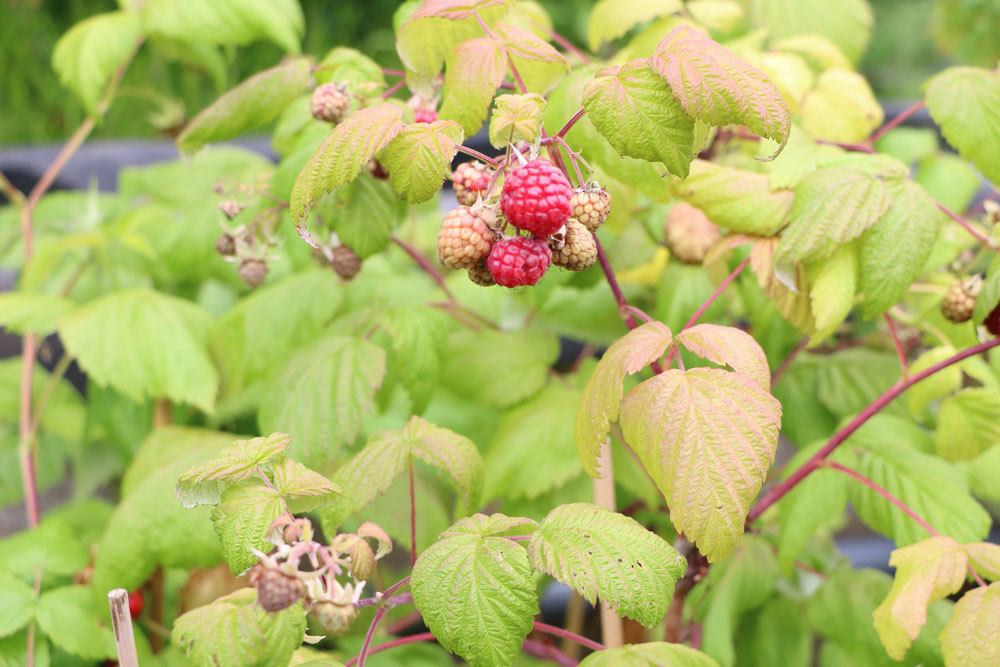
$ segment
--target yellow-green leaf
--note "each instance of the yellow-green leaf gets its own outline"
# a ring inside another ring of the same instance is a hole
[[[838,247],[832,255],[823,259],[810,268],[810,302],[817,332],[810,338],[810,345],[815,345],[832,335],[849,314],[854,302],[858,268],[858,254],[855,244],[845,244]]]
[[[970,461],[988,449],[1000,443],[1000,424],[997,419],[1000,409],[1000,394],[997,390],[979,387],[966,389],[953,396],[946,398],[940,406],[935,441],[937,451],[940,456],[951,461]]]
[[[783,226],[792,207],[794,196],[790,190],[773,190],[766,175],[724,166],[704,160],[696,160],[691,164],[689,177],[675,186],[676,194],[690,204],[703,211],[715,225],[734,231],[762,236],[771,236]]]
[[[457,121],[469,136],[478,131],[486,117],[493,96],[502,82],[507,65],[507,57],[503,45],[491,38],[485,37],[466,41],[459,45],[449,57],[444,86],[444,94],[439,117]]]
[[[679,0],[599,0],[592,9],[588,21],[587,32],[589,47],[595,51],[605,43],[622,37],[633,28],[660,16],[679,12],[684,8]]]
[[[986,588],[976,588],[966,593],[956,604],[951,618],[940,636],[942,652],[948,667],[979,667],[1000,664],[1000,643],[996,640],[1000,632],[1000,583],[995,583]]]
[[[505,45],[508,56],[520,75],[528,92],[546,95],[556,86],[569,69],[568,61],[562,54],[547,42],[531,33],[516,26],[500,22],[497,26],[496,32]]]
[[[534,92],[522,95],[500,95],[495,100],[489,128],[490,143],[497,148],[503,148],[510,144],[522,141],[532,143],[539,138],[542,128],[542,122],[546,106],[546,99]]]
[[[753,337],[741,329],[711,324],[703,323],[682,331],[677,337],[677,341],[696,355],[714,363],[728,366],[738,373],[744,374],[766,390],[770,387],[771,377],[765,353]]]
[[[53,52],[52,64],[62,83],[71,89],[81,100],[89,112],[94,112],[115,70],[121,66],[134,48],[141,34],[141,26],[134,13],[122,11],[116,11],[92,16],[76,24],[59,39]]]
[[[992,581],[1000,580],[1000,545],[992,543],[971,543],[962,545],[969,559],[969,563],[972,568],[985,579]]]
[[[847,69],[830,69],[821,74],[815,87],[805,96],[800,108],[800,121],[804,129],[814,136],[825,140],[850,143],[864,140],[882,123],[884,116],[883,110],[866,80],[862,75]]]
[[[926,83],[926,103],[932,117],[940,127],[945,138],[962,156],[977,166],[984,175],[996,184],[1000,184],[1000,162],[997,158],[1000,153],[1000,120],[997,115],[1000,104],[1000,71],[969,67],[953,67],[945,70]]]
[[[289,437],[281,433],[274,433],[269,436],[237,441],[214,457],[187,470],[177,481],[177,489],[178,499],[183,506],[189,508],[204,504],[216,504],[223,489],[228,485],[248,478],[257,473],[259,466],[284,453],[289,443]]]
[[[456,121],[440,120],[432,123],[419,123],[406,126],[390,143],[382,157],[389,174],[391,182],[396,191],[403,199],[412,204],[428,201],[439,191],[442,183],[451,173],[450,165],[464,137],[463,129]]]
[[[756,25],[765,29],[773,39],[780,40],[795,37],[817,36],[828,39],[852,62],[860,61],[870,38],[874,17],[867,0],[838,0],[834,3],[823,0],[750,0],[750,15]]]

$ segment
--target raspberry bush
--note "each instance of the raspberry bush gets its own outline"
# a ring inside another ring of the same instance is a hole
[[[18,274],[16,290],[0,295],[0,324],[22,337],[22,358],[0,362],[4,383],[4,504],[23,503],[27,527],[0,546],[0,661],[4,664],[285,665],[679,665],[705,667],[905,664],[985,667],[1000,664],[1000,547],[988,540],[1000,499],[1000,239],[996,187],[1000,181],[1000,82],[986,2],[939,0],[935,24],[942,47],[962,61],[926,81],[921,99],[888,119],[856,67],[874,26],[866,0],[597,0],[585,15],[587,51],[554,31],[543,4],[529,0],[410,0],[393,17],[399,67],[343,45],[325,54],[301,54],[304,16],[296,0],[147,0],[91,17],[64,35],[52,64],[88,115],[34,189],[23,194],[4,177],[0,263]],[[115,193],[47,191],[126,86],[128,64],[149,52],[213,72],[260,40],[288,53],[187,120],[176,138],[179,159],[121,171]],[[894,543],[876,570],[850,560],[839,535],[848,522]],[[270,130],[273,161],[228,141]],[[567,599],[563,615],[541,608],[542,595]],[[904,126],[920,117],[941,131]],[[65,379],[83,375],[84,393]]]

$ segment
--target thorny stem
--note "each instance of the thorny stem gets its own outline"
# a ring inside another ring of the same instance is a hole
[[[550,36],[551,40],[585,64],[590,62],[589,56],[566,38],[554,31],[550,31]]]
[[[941,534],[915,511],[887,490],[852,468],[830,460],[823,460],[818,467],[826,467],[840,472],[854,479],[869,488],[904,512],[932,536],[937,536]]]
[[[585,109],[581,107],[564,125],[557,133],[555,137],[559,139],[564,139],[565,137],[572,128],[585,114]]]
[[[892,119],[877,130],[868,138],[867,143],[873,144],[888,133],[906,121],[925,106],[924,102],[920,100],[903,110]]]
[[[537,631],[573,641],[586,648],[596,651],[604,650],[605,646],[600,643],[583,636],[560,627],[547,624],[540,621],[533,621],[533,628]]]
[[[486,155],[474,149],[460,144],[457,147],[458,152],[460,152],[475,158],[493,166],[495,169],[499,164],[497,160]]]
[[[771,489],[750,511],[747,518],[748,524],[760,517],[764,512],[781,499],[804,479],[821,465],[823,461],[857,430],[901,394],[912,386],[938,372],[967,358],[980,354],[1000,345],[1000,336],[966,349],[895,384],[876,399],[836,434],[802,466],[784,481]]]
[[[415,493],[414,468],[413,458],[411,454],[409,457],[409,489],[410,511],[411,558],[411,565],[415,564],[417,559],[416,515]]]
[[[904,378],[909,374],[909,367],[905,350],[899,336],[895,321],[889,313],[885,313],[884,318],[887,324],[895,349],[900,365],[901,373]]]
[[[363,667],[366,658],[371,648],[371,643],[378,625],[391,607],[387,605],[380,605],[376,611],[375,615],[370,624],[365,636],[363,644],[358,655],[347,664],[349,665],[357,664],[359,667]],[[382,599],[387,598],[400,589],[409,584],[410,580],[409,575],[392,585],[382,592]]]

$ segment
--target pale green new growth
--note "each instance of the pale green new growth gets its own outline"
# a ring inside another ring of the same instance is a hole
[[[619,648],[607,649],[590,654],[580,663],[580,667],[718,667],[718,663],[707,655],[685,645],[662,642],[651,642],[643,644],[627,645]]]
[[[502,82],[507,66],[507,57],[503,45],[487,36],[462,42],[448,58],[448,68],[445,76],[444,95],[440,111],[440,118],[457,120],[467,135],[472,135],[480,128],[488,113],[490,102]]]
[[[986,588],[977,588],[966,593],[956,604],[951,618],[940,637],[942,651],[948,667],[978,667],[1000,664],[1000,641],[996,641],[1000,633],[1000,584],[996,583]]]
[[[297,177],[291,195],[290,208],[294,219],[300,223],[305,222],[310,211],[319,199],[356,179],[372,158],[403,130],[402,111],[398,105],[383,103],[376,106],[356,111],[335,127]]]
[[[445,537],[424,551],[414,566],[410,585],[415,605],[429,628],[444,648],[461,656],[473,667],[508,667],[514,664],[523,640],[531,629],[534,615],[538,612],[534,577],[523,548],[509,539],[453,528],[445,533],[453,536]]]
[[[1000,580],[1000,545],[992,543],[987,543],[973,543],[963,545],[969,559],[969,563],[972,568],[985,579],[992,581]]]
[[[246,479],[256,474],[258,467],[267,463],[272,459],[284,453],[289,444],[289,437],[281,433],[274,433],[269,436],[237,441],[212,459],[190,469],[177,480],[177,491],[178,499],[183,506],[189,508],[202,504],[217,504],[224,488],[230,484]]]
[[[379,64],[371,58],[355,49],[343,46],[337,46],[330,51],[318,62],[314,75],[317,83],[344,82],[352,85],[358,92],[377,93],[385,87],[385,77]]]
[[[679,0],[599,0],[591,10],[587,27],[588,44],[592,50],[596,50],[606,43],[623,36],[636,26],[663,15],[679,12],[684,8]]]
[[[979,294],[977,298],[973,315],[973,319],[978,322],[982,322],[1000,303],[1000,255],[990,263]]]
[[[719,165],[703,160],[695,160],[690,166],[690,173],[686,179],[674,185],[674,190],[680,198],[699,209],[715,224],[731,231],[763,236],[771,236],[783,226],[792,207],[794,196],[789,190],[773,190],[766,175]]]
[[[189,0],[179,3],[174,0],[142,0],[137,9],[146,32],[188,43],[205,42],[211,44],[240,45],[260,39],[270,40],[288,52],[297,53],[300,49],[299,41],[304,31],[305,23],[300,4],[295,0]]]
[[[761,136],[776,140],[783,147],[788,138],[791,125],[789,112],[780,92],[767,76],[713,40],[706,34],[687,25],[677,27],[661,41],[651,60],[652,65],[669,85],[682,108],[695,119],[712,125],[743,124]]]
[[[672,546],[631,518],[588,503],[577,503],[556,507],[542,522],[528,544],[528,556],[533,567],[552,576],[571,587],[593,605],[598,597],[613,608],[618,615],[634,619],[651,628],[663,619],[672,598],[676,581],[682,577],[686,568],[686,561]]]
[[[782,233],[776,252],[775,260],[779,265],[788,262],[817,260],[831,255],[838,245],[856,238],[879,221],[892,204],[893,198],[884,180],[875,175],[850,166],[833,166],[820,169],[804,177],[796,189],[788,226]]]
[[[297,514],[314,511],[330,504],[341,494],[341,489],[327,478],[297,462],[290,459],[285,459],[273,467],[273,483],[276,490],[283,498],[290,512]]]
[[[491,537],[524,536],[534,533],[539,526],[534,520],[523,517],[510,517],[501,513],[496,513],[489,515],[479,513],[461,519],[440,534],[439,539],[443,539],[471,534],[483,537]]]
[[[56,330],[58,321],[75,308],[75,303],[69,299],[56,295],[37,293],[9,292],[0,295],[0,325],[12,332],[21,334],[30,333],[46,336]]]
[[[53,52],[52,65],[62,83],[71,89],[81,100],[89,112],[93,113],[114,72],[126,59],[141,35],[140,23],[132,12],[116,11],[92,16],[76,24],[59,39]]]
[[[954,67],[945,70],[926,83],[926,103],[932,117],[939,125],[948,143],[958,150],[960,154],[974,164],[995,184],[1000,184],[1000,130],[1000,75],[997,71],[968,67]]]
[[[1000,393],[997,389],[981,387],[972,387],[946,398],[941,402],[937,418],[937,428],[935,432],[936,451],[944,459],[950,461],[970,461],[1000,442],[1000,422],[996,419],[1000,411]]]
[[[622,405],[620,422],[624,435],[665,497],[674,525],[688,537],[710,561],[715,562],[727,556],[740,540],[750,504],[759,492],[774,457],[781,420],[781,404],[754,380],[743,374],[710,368],[697,368],[686,371],[668,370],[642,383],[627,395]]]
[[[111,387],[138,402],[151,398],[165,398],[180,403],[187,403],[207,412],[212,410],[218,383],[218,375],[207,353],[207,341],[211,318],[208,312],[192,302],[146,288],[137,288],[108,294],[76,310],[60,321],[58,331],[63,342],[80,365],[97,384]]]
[[[875,628],[889,655],[897,660],[902,660],[925,622],[929,603],[958,591],[965,581],[968,564],[968,557],[960,545],[949,537],[939,536],[891,552],[889,565],[896,567],[895,579],[889,594],[874,613]]]
[[[811,308],[815,323],[816,331],[810,338],[810,346],[818,344],[834,333],[847,317],[854,303],[856,284],[858,277],[858,250],[856,244],[848,243],[837,247],[832,254],[807,268],[811,286],[809,292]]]
[[[451,172],[451,163],[464,137],[463,129],[457,122],[445,120],[431,123],[419,123],[406,126],[390,143],[383,154],[383,162],[388,172],[393,187],[403,200],[411,204],[422,203],[434,197],[440,189],[443,181]]]
[[[825,0],[754,0],[750,14],[755,24],[767,30],[771,38],[786,43],[795,40],[794,44],[808,53],[817,56],[817,60],[827,66],[849,66],[849,62],[857,62],[863,54],[869,41],[874,21],[872,9],[866,0],[838,0],[832,3]]]
[[[577,415],[574,433],[577,446],[585,470],[592,476],[599,476],[597,461],[601,446],[606,440],[611,422],[617,420],[624,390],[624,380],[627,375],[634,374],[660,357],[672,341],[672,335],[668,327],[658,322],[650,322],[637,327],[611,345],[602,357],[586,386]]]
[[[699,357],[720,365],[725,365],[755,381],[762,389],[769,390],[771,381],[771,375],[764,351],[751,335],[740,329],[713,324],[704,323],[696,325],[679,333],[676,338],[678,342]]]
[[[208,143],[228,140],[242,135],[251,130],[262,127],[275,120],[289,104],[308,91],[312,77],[312,61],[307,58],[296,58],[273,68],[260,72],[229,91],[197,115],[186,127],[177,140],[178,145],[184,152],[192,152]]]
[[[285,504],[279,492],[268,486],[261,480],[253,480],[242,484],[231,486],[222,492],[219,503],[213,509],[211,517],[223,549],[223,554],[233,573],[239,575],[258,562],[250,548],[268,552],[270,543],[267,539],[268,527],[285,511]]]
[[[540,137],[543,117],[547,103],[545,98],[534,93],[519,95],[499,95],[494,101],[495,107],[490,119],[489,132],[490,143],[497,148],[504,148],[508,145],[522,141],[533,143]]]
[[[287,667],[294,650],[301,645],[306,629],[306,619],[301,602],[277,612],[266,612],[256,604],[256,592],[251,588],[245,588],[220,598],[210,604],[195,608],[176,619],[172,634],[172,640],[196,667]]]
[[[849,143],[863,141],[883,123],[884,116],[883,110],[867,81],[862,75],[847,69],[828,69],[821,74],[815,86],[804,96],[800,111],[800,123],[806,131],[825,140]]]
[[[956,392],[961,385],[963,376],[961,366],[957,364],[946,368],[936,373],[908,389],[905,396],[906,402],[911,415],[920,420],[924,420],[926,411],[934,402],[949,396]],[[910,363],[910,374],[919,373],[953,356],[958,351],[950,345],[944,345],[929,349]],[[938,422],[943,416],[939,410]]]
[[[693,154],[694,122],[684,111],[666,83],[651,67],[648,59],[633,61],[624,65],[603,70],[584,89],[583,106],[595,127],[622,156],[663,163],[671,173],[683,178],[687,176]]]

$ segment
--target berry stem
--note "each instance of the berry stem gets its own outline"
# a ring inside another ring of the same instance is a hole
[[[538,658],[551,661],[563,667],[573,667],[579,664],[579,662],[554,646],[538,641],[530,639],[525,639],[522,645],[523,652]]]
[[[435,636],[429,632],[425,632],[395,639],[378,645],[367,651],[368,655],[372,655],[387,650],[408,644],[426,641],[436,641]],[[359,656],[352,658],[345,663],[345,667],[353,667],[356,665],[363,665],[360,654]]]
[[[359,600],[354,606],[359,608],[381,604],[385,605],[391,608],[412,602],[412,593],[403,593],[389,597],[383,595],[370,597]]]
[[[870,479],[853,469],[834,461],[824,460],[816,467],[824,467],[841,472],[869,488],[905,513],[932,536],[937,536],[941,534],[930,525],[927,521],[900,499]]]
[[[845,150],[856,152],[861,152],[869,154],[875,154],[876,152],[871,146],[865,143],[856,143],[840,142],[822,139],[817,139],[815,143],[833,146],[841,148]]]
[[[374,616],[368,628],[358,655],[351,661],[346,664],[350,665],[355,664],[359,667],[363,667],[367,656],[371,648],[371,645],[375,631],[380,622],[387,612],[388,608],[381,605],[376,611]]]
[[[971,235],[987,248],[993,251],[998,251],[998,243],[992,239],[978,229],[970,222],[950,209],[940,202],[935,202],[938,209],[939,209],[962,227]]]
[[[388,88],[386,90],[380,97],[384,100],[388,99],[400,90],[405,87],[406,83],[405,79],[401,79]]]
[[[707,310],[736,278],[743,272],[750,262],[750,257],[747,257],[725,278],[715,290],[696,311],[695,311],[682,328],[682,331],[689,328],[694,325]]]
[[[588,64],[590,60],[589,56],[566,38],[554,31],[550,31],[550,36],[551,40],[578,59],[584,64]]]
[[[825,445],[801,467],[785,480],[771,489],[750,511],[747,518],[748,524],[760,517],[766,510],[779,501],[809,475],[858,429],[910,387],[938,372],[967,358],[980,354],[1000,345],[1000,336],[966,349],[924,370],[898,382],[878,397],[849,423],[831,437]]]
[[[557,626],[547,624],[540,621],[534,621],[533,626],[534,630],[547,634],[570,640],[586,648],[596,651],[604,650],[605,646],[600,643],[578,634]]]
[[[886,123],[878,129],[868,138],[867,143],[872,145],[886,134],[900,125],[922,109],[924,108],[925,104],[923,100],[919,100],[908,107],[895,116],[893,119]]]
[[[806,336],[788,353],[776,370],[772,373],[771,380],[771,387],[775,386],[779,380],[790,367],[796,358],[807,348],[810,341],[810,337]]]
[[[448,287],[442,273],[423,255],[415,248],[405,241],[394,235],[393,234],[392,240],[395,244],[404,250],[417,264],[423,271],[429,275],[444,293],[447,299],[451,302],[456,302],[456,299]]]
[[[585,110],[582,106],[564,125],[557,133],[555,136],[558,139],[564,139],[565,137],[572,128],[585,114]]]
[[[889,313],[885,313],[884,318],[887,324],[901,368],[901,373],[904,378],[909,374],[909,367],[905,350],[898,333],[897,327],[895,321]]]
[[[458,152],[463,153],[489,164],[493,167],[496,168],[499,164],[497,160],[486,155],[476,150],[460,144],[457,147]]]

